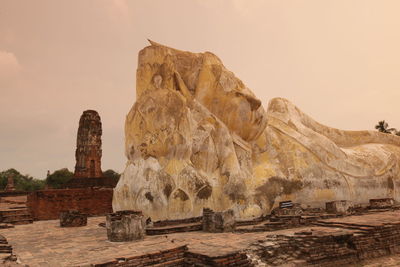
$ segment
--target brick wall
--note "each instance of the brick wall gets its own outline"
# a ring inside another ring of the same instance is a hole
[[[79,189],[57,189],[37,191],[28,195],[27,202],[28,209],[31,213],[34,220],[43,220],[58,219],[61,211],[76,210],[82,213],[85,213],[89,215],[103,215],[112,212],[112,204],[113,188],[81,188]]]
[[[80,188],[99,187],[105,187],[114,188],[119,180],[113,178],[107,177],[88,178],[84,177],[86,178],[73,178],[71,179],[61,187],[65,189],[70,188]]]

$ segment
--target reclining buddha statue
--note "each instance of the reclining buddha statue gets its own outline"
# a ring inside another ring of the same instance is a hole
[[[266,111],[258,98],[233,73],[226,69],[220,59],[210,52],[192,53],[178,50],[150,41],[151,45],[139,52],[136,88],[136,101],[126,118],[125,131],[126,155],[128,159],[125,170],[114,190],[113,205],[114,211],[130,209],[142,211],[154,220],[188,218],[202,215],[202,208],[210,208],[216,211],[233,209],[237,217],[245,218],[267,214],[281,201],[290,200],[314,207],[323,207],[327,201],[342,200],[364,203],[373,198],[393,198],[400,201],[400,137],[373,131],[345,131],[332,128],[320,124],[302,112],[285,98],[275,98],[270,100]]]

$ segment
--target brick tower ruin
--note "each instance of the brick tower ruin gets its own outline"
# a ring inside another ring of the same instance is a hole
[[[102,143],[101,139],[102,131],[102,126],[100,117],[96,110],[87,110],[83,112],[80,118],[78,131],[77,136],[77,146],[75,155],[76,161],[74,177],[77,178],[99,178],[103,176],[101,168],[101,163],[102,151],[101,147]]]

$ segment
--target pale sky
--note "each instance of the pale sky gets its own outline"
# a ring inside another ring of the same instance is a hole
[[[11,167],[37,178],[44,178],[47,172],[66,167],[73,171],[75,162],[74,155],[79,117],[85,109],[96,109],[102,118],[103,128],[103,153],[102,168],[123,171],[126,160],[124,153],[124,119],[135,100],[135,75],[138,51],[148,45],[146,38],[178,49],[196,52],[210,51],[219,56],[227,68],[235,73],[263,102],[264,108],[272,97],[285,97],[319,122],[336,128],[354,130],[373,129],[378,120],[386,119],[392,127],[400,128],[399,102],[400,98],[400,0],[369,1],[365,0],[197,0],[34,0],[0,0],[0,172]]]

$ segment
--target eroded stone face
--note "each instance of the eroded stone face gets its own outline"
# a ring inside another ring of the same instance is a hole
[[[125,210],[127,211],[120,211],[113,213],[107,214],[106,218],[106,222],[107,236],[109,241],[116,242],[126,242],[143,239],[146,233],[145,229],[146,223],[142,212],[131,211]]]
[[[356,202],[367,202],[371,198],[391,197],[399,201],[399,187],[400,137],[368,131],[342,131],[324,126],[314,121],[287,100],[280,98],[271,99],[266,112],[258,98],[231,72],[225,68],[220,59],[211,53],[190,53],[166,47],[153,42],[139,53],[136,90],[137,100],[127,116],[125,127],[127,166],[114,191],[113,210],[141,210],[154,220],[186,218],[201,215],[203,207],[218,211],[232,209],[238,217],[258,216],[267,213],[281,201],[289,199],[307,205],[323,207],[326,202],[336,200],[350,200]]]
[[[204,209],[203,212],[203,216],[202,223],[203,231],[208,232],[218,233],[225,232],[233,232],[235,229],[236,225],[234,213],[232,210],[228,210],[220,212],[215,212],[209,209]]]
[[[96,111],[92,110],[87,110],[82,113],[79,123],[79,126],[77,136],[76,161],[74,177],[79,178],[91,178],[102,177],[101,164],[101,159],[102,153],[101,144],[102,127],[100,117]]]

